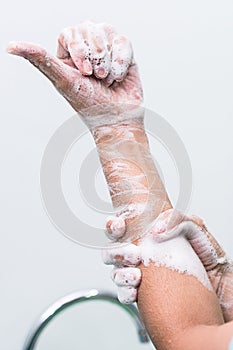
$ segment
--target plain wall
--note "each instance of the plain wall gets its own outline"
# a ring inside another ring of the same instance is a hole
[[[36,317],[52,302],[57,298],[73,290],[92,287],[116,291],[109,277],[109,269],[103,265],[99,251],[80,246],[63,237],[50,222],[41,204],[39,176],[41,159],[48,140],[57,128],[74,113],[72,109],[55,90],[49,82],[25,60],[7,55],[4,49],[10,40],[21,40],[39,43],[50,51],[55,52],[56,40],[61,30],[65,27],[74,25],[85,18],[112,23],[118,30],[131,38],[139,66],[145,94],[145,105],[165,118],[177,131],[184,143],[191,159],[194,180],[192,201],[188,212],[198,214],[204,218],[208,226],[224,246],[229,255],[233,255],[232,214],[231,201],[233,197],[233,146],[232,132],[233,105],[232,101],[233,89],[233,6],[232,1],[216,1],[154,0],[137,2],[121,0],[114,2],[104,0],[83,2],[70,0],[59,2],[42,0],[38,2],[22,0],[3,2],[0,14],[0,63],[1,113],[0,142],[1,146],[1,181],[0,186],[1,216],[0,273],[1,278],[0,299],[0,348],[6,350],[21,349],[25,336]],[[141,348],[128,321],[123,329],[123,348]],[[172,198],[176,179],[164,168],[165,180]],[[114,323],[116,338],[111,348],[119,348],[118,319]],[[92,339],[87,338],[86,349],[99,345],[94,334]],[[110,335],[111,317],[99,331]],[[86,314],[87,319],[92,317],[92,310],[88,308]],[[87,336],[93,332],[85,328]],[[120,313],[119,324],[124,317]],[[106,349],[110,347],[108,339]]]

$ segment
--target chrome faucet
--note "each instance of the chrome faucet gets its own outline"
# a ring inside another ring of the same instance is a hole
[[[33,326],[29,333],[24,345],[23,350],[33,350],[41,333],[46,326],[57,314],[75,304],[91,300],[101,300],[110,302],[115,304],[122,308],[131,316],[134,323],[136,327],[140,343],[144,343],[149,342],[149,338],[146,331],[145,327],[140,318],[139,313],[135,305],[129,304],[121,304],[118,300],[115,294],[111,293],[112,292],[99,291],[95,289],[90,289],[88,290],[80,290],[73,293],[67,295],[59,299],[51,305],[48,308],[38,319]]]

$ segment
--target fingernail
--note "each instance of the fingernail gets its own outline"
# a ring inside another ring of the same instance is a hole
[[[90,64],[89,60],[85,60],[83,63],[83,68],[86,74],[91,75],[93,70],[92,67],[91,62]]]
[[[104,68],[99,68],[96,73],[97,74],[99,78],[104,78],[108,75],[105,73],[107,73]]]

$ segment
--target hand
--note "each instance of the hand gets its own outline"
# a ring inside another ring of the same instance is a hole
[[[102,251],[103,262],[108,265],[113,265],[114,267],[111,273],[111,277],[113,281],[117,286],[118,298],[120,302],[125,304],[132,303],[137,301],[137,291],[141,281],[141,273],[140,268],[136,267],[142,262],[142,253],[139,246],[133,243],[132,244],[118,243],[118,240],[123,238],[127,229],[125,221],[120,215],[108,217],[106,224],[106,235],[114,242],[109,244],[107,248]],[[152,234],[156,237],[158,241],[165,240],[171,238],[167,233],[182,222],[186,217],[179,212],[172,209],[171,210],[167,210],[159,215],[154,224],[152,230],[143,237]],[[176,235],[180,234],[177,231]],[[174,231],[172,236],[174,238]]]
[[[128,304],[137,301],[137,288],[139,287],[141,280],[141,270],[135,266],[138,266],[142,260],[140,247],[135,244],[116,243],[108,244],[108,248],[103,250],[102,257],[105,264],[114,265],[111,277],[114,282],[117,286],[118,298],[120,302]],[[163,233],[173,228],[185,219],[188,219],[179,212],[172,209],[164,212],[159,215],[153,228],[149,233],[159,237]],[[126,234],[126,227],[125,220],[119,215],[117,216],[108,217],[106,224],[106,234],[112,241],[116,242]]]
[[[164,212],[157,217],[155,224],[148,234],[151,234],[160,242],[176,237],[181,234],[185,235],[195,252],[198,256],[205,268],[212,285],[217,295],[226,322],[233,320],[233,266],[231,261],[213,236],[208,231],[202,219],[193,215],[189,216],[183,215],[179,212],[172,209]],[[119,244],[117,251],[111,250],[111,254],[105,251],[105,263],[112,264],[119,267],[113,270],[113,279],[118,287],[118,293],[123,292],[119,289],[124,281],[123,277],[127,275],[127,259],[125,259],[125,249],[123,243],[121,249]],[[108,233],[113,240],[123,237],[126,227],[124,221],[119,217],[112,217],[107,222],[106,226]],[[137,300],[137,289],[134,285],[134,294],[130,295],[131,289],[125,289],[129,294],[124,293],[123,301],[131,300],[133,302]],[[139,269],[135,268],[130,274],[134,274],[134,281],[139,275]],[[130,286],[133,286],[132,283],[133,278],[129,279]],[[139,276],[137,286],[141,283]],[[139,260],[139,250],[137,250],[138,258]],[[119,266],[125,266],[120,269]],[[122,301],[122,296],[119,297]]]
[[[222,311],[225,322],[233,320],[233,265],[231,259],[228,258],[225,252],[215,238],[210,233],[207,229],[204,223],[200,218],[194,216],[191,218],[194,224],[186,229],[186,236],[195,252],[198,256],[205,268],[208,275],[209,279],[218,298]]]
[[[125,36],[117,34],[113,28],[108,24],[102,23],[97,24],[89,21],[85,21],[72,28],[65,29],[60,35],[58,40],[57,57],[50,54],[43,48],[34,44],[23,42],[13,42],[9,44],[7,49],[9,53],[23,57],[28,60],[46,76],[76,111],[80,113],[88,123],[88,116],[102,115],[108,113],[114,115],[122,113],[123,109],[116,108],[116,112],[112,110],[112,106],[122,104],[137,107],[143,102],[142,89],[136,65],[133,60],[133,53],[131,45],[129,41]],[[110,104],[110,110],[107,108]]]
[[[111,275],[112,279],[117,286],[118,296],[119,301],[126,304],[135,302],[137,299],[137,289],[140,284],[141,280],[141,270],[135,266],[140,265],[141,259],[141,255],[140,248],[133,244],[127,244],[119,243],[117,244],[110,244],[107,248],[102,251],[102,257],[105,264],[110,265],[114,265]]]

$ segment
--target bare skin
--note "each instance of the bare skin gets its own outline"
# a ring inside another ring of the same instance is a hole
[[[42,48],[32,44],[24,43],[13,43],[9,45],[8,52],[26,58],[48,78],[76,111],[81,115],[93,134],[113,200],[113,205],[134,205],[138,203],[146,205],[147,210],[133,207],[133,214],[125,206],[123,213],[127,222],[128,233],[132,227],[131,234],[152,222],[161,211],[172,207],[155,167],[152,163],[146,136],[143,126],[143,115],[138,115],[137,111],[142,102],[142,88],[136,66],[130,53],[130,46],[125,38],[114,40],[114,34],[110,35],[106,25],[102,25],[101,31],[98,25],[91,25],[87,23],[73,30],[76,35],[66,37],[63,33],[59,41],[58,58],[49,54]],[[178,273],[166,268],[146,267],[142,266],[142,282],[139,290],[138,301],[139,308],[149,333],[157,348],[162,350],[171,349],[226,349],[228,332],[224,340],[220,342],[219,333],[216,329],[220,330],[224,321],[215,293],[208,290],[194,277]],[[93,58],[102,50],[113,60],[105,72],[100,73]],[[77,49],[80,45],[75,38],[80,38],[90,46],[93,54],[90,58],[86,57],[85,50],[80,53]],[[112,128],[110,140],[112,149],[117,156],[113,161],[108,158],[106,144],[108,145],[109,129],[106,133],[106,124]],[[112,112],[114,118],[112,124],[108,124],[108,119],[103,117],[109,116],[109,108],[113,103],[116,108]],[[129,195],[123,185],[126,177],[129,179],[129,187],[138,189]],[[126,131],[132,133],[132,140],[123,139]],[[124,55],[126,45],[129,55]],[[91,44],[87,42],[93,33]],[[107,46],[111,47],[109,53],[106,51]],[[117,63],[122,66],[119,71]],[[135,147],[131,148],[133,142],[135,142]],[[205,342],[207,336],[210,343]],[[101,36],[104,31],[104,41]],[[119,162],[124,165],[119,168]],[[189,344],[192,336],[192,345]],[[141,187],[144,192],[140,194]]]

